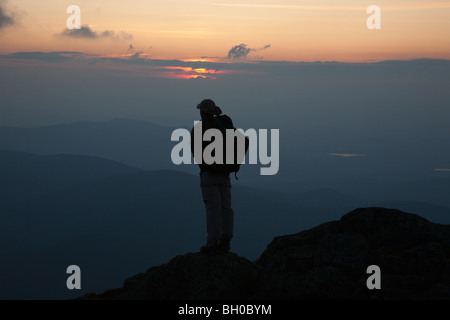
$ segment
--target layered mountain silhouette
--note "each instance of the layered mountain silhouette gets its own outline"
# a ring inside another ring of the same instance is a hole
[[[94,156],[110,159],[143,169],[167,169],[171,167],[170,154],[171,149],[170,138],[173,129],[143,121],[126,119],[114,119],[109,121],[101,122],[82,121],[71,123],[29,128],[0,127],[0,149],[28,152],[41,155],[58,154],[70,154]]]
[[[24,152],[5,150],[0,150],[0,194],[4,197],[8,196],[16,197],[31,196],[59,190],[66,187],[91,179],[120,174],[134,173],[142,170],[118,162],[91,156],[83,156],[62,154],[42,156]]]
[[[68,291],[65,284],[67,266],[77,263],[83,270],[83,291],[103,290],[120,284],[124,277],[147,266],[161,263],[175,255],[196,250],[203,244],[206,238],[205,215],[200,189],[198,176],[169,170],[145,171],[109,160],[91,156],[71,155],[39,155],[5,150],[0,153],[0,247],[4,263],[0,265],[0,298],[35,299],[71,298],[80,293]],[[234,250],[245,257],[255,258],[269,240],[278,234],[293,232],[298,228],[309,227],[340,215],[350,208],[314,207],[297,200],[297,195],[239,186],[233,186],[233,201],[236,212],[236,237]]]
[[[74,298],[87,292],[100,292],[109,288],[119,287],[128,275],[140,272],[150,266],[159,265],[178,255],[188,252],[197,252],[200,246],[204,244],[206,234],[204,206],[202,202],[198,176],[173,170],[144,170],[107,159],[91,156],[63,154],[51,155],[39,155],[3,149],[0,153],[0,247],[3,262],[0,266],[0,299],[61,299]],[[236,212],[235,237],[233,241],[233,253],[252,261],[256,260],[269,242],[278,235],[290,234],[311,228],[325,222],[335,220],[356,207],[365,207],[374,205],[366,200],[331,189],[318,189],[302,193],[286,193],[232,184],[233,204]],[[383,207],[409,206],[403,210],[418,214],[431,221],[446,224],[450,223],[450,208],[421,202],[391,202],[382,203]],[[84,273],[82,291],[70,291],[65,287],[67,265],[78,264]]]
[[[362,137],[344,136],[339,132],[319,133],[314,137],[298,128],[282,130],[283,137],[280,143],[281,166],[277,175],[268,178],[259,176],[259,165],[244,166],[240,173],[241,179],[235,183],[255,187],[264,186],[278,191],[298,193],[311,190],[329,188],[375,203],[388,200],[415,201],[449,207],[450,177],[448,172],[433,171],[434,168],[447,168],[447,162],[436,162],[436,159],[447,159],[450,155],[450,148],[445,148],[449,137],[386,136],[382,135]],[[177,166],[171,162],[171,148],[177,143],[170,140],[174,128],[162,126],[145,121],[119,118],[102,122],[85,121],[28,128],[8,127],[0,127],[0,149],[27,152],[40,155],[67,154],[95,156],[119,162],[137,168],[147,170],[175,170],[194,174],[198,171],[196,166],[183,165]],[[360,152],[366,155],[359,157],[341,157],[329,154],[337,154],[351,152]],[[238,127],[240,119],[234,119]],[[326,192],[319,197],[319,202],[322,196],[327,196]],[[336,147],[345,150],[337,152]],[[187,124],[192,127],[193,122]]]
[[[289,235],[275,237],[257,260],[252,261],[232,253],[209,255],[198,253],[189,253],[177,256],[165,264],[152,267],[146,271],[126,279],[122,287],[108,290],[102,293],[85,295],[82,299],[172,299],[176,300],[235,299],[450,299],[450,226],[433,223],[417,215],[378,207],[356,209],[344,215],[337,221],[328,222],[308,230]],[[373,274],[366,269],[373,264],[380,268],[380,289],[368,289],[366,280]]]

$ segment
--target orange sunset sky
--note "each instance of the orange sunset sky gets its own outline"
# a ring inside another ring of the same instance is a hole
[[[328,61],[360,62],[393,59],[436,58],[450,59],[450,1],[398,0],[351,0],[347,1],[327,0],[217,0],[213,1],[203,0],[81,0],[77,1],[51,0],[40,1],[32,0],[1,0],[5,13],[13,18],[14,23],[0,29],[0,54],[28,51],[74,51],[103,56],[118,56],[130,53],[130,48],[154,59],[198,59],[205,56],[214,59],[226,57],[229,50],[235,45],[244,44],[253,49],[247,56],[248,60]],[[66,12],[67,6],[76,4],[81,8],[81,23],[98,35],[105,31],[113,31],[114,36],[91,38],[74,38],[61,36],[69,16]],[[381,9],[381,30],[369,30],[366,26],[367,15],[366,10],[369,5],[378,5]]]

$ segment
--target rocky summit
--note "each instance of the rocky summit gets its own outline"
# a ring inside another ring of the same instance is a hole
[[[417,215],[384,208],[359,208],[343,216],[337,221],[328,222],[311,229],[294,234],[275,237],[257,261],[250,261],[233,253],[206,255],[199,253],[189,253],[175,257],[166,264],[153,267],[124,281],[123,287],[106,291],[102,293],[85,295],[82,299],[181,299],[185,300],[256,299],[450,299],[450,226],[433,223]],[[379,266],[379,288],[369,289],[367,285],[372,275],[367,268],[372,265]]]

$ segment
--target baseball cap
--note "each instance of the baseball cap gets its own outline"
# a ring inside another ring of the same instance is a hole
[[[221,109],[217,106],[216,105],[214,101],[210,99],[205,99],[201,101],[201,103],[197,105],[197,109],[199,109],[203,112],[207,114],[214,115],[219,115],[222,113]]]

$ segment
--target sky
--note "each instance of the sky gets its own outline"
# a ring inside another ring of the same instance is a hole
[[[358,0],[341,1],[319,0],[310,1],[262,0],[203,1],[199,0],[129,1],[105,0],[71,1],[0,0],[0,126],[32,127],[80,121],[108,121],[115,118],[137,119],[172,127],[190,127],[199,116],[196,105],[205,98],[211,98],[242,128],[279,129],[281,142],[280,159],[280,176],[287,175],[286,168],[297,168],[300,162],[319,164],[323,155],[327,161],[362,162],[366,171],[391,175],[405,169],[404,176],[421,172],[448,176],[450,164],[448,156],[450,133],[448,129],[450,89],[450,1],[395,0],[367,2]],[[368,30],[366,8],[377,4],[381,11],[381,29]],[[77,4],[81,11],[81,29],[67,29],[67,7]],[[336,176],[335,167],[325,162],[313,175]],[[299,158],[289,157],[290,144],[301,146]],[[378,154],[381,165],[370,168]],[[356,174],[355,165],[348,172]],[[342,171],[343,182],[347,171]],[[392,172],[384,170],[390,165]]]
[[[219,59],[228,58],[231,48],[243,44],[247,45],[238,57],[249,60],[324,61],[362,62],[398,59],[435,58],[448,59],[450,55],[450,1],[399,0],[347,1],[323,0],[234,0],[230,1],[184,0],[143,1],[139,0],[84,0],[72,1],[50,0],[0,0],[2,13],[0,17],[0,54],[35,51],[73,51],[102,56],[117,56],[138,53],[154,59]],[[81,11],[81,23],[84,33],[66,33],[67,7],[71,5],[78,5]],[[381,11],[381,30],[368,30],[366,23],[370,15],[365,11],[369,5],[378,5]]]
[[[276,175],[260,176],[261,164],[243,167],[232,184],[289,192],[308,191],[319,188],[330,188],[366,199],[407,200],[413,196],[402,197],[418,186],[425,186],[428,199],[439,198],[450,177],[450,0],[0,0],[0,149],[46,154],[87,154],[104,157],[148,170],[169,169],[198,174],[197,165],[174,166],[170,151],[177,143],[166,133],[181,128],[190,129],[200,116],[197,104],[206,98],[213,99],[225,114],[231,117],[236,128],[263,130],[279,129],[279,169]],[[77,4],[81,13],[80,29],[67,29],[67,7]],[[380,7],[380,29],[369,29],[367,8],[373,5]],[[147,132],[139,136],[136,140],[136,132]]]

